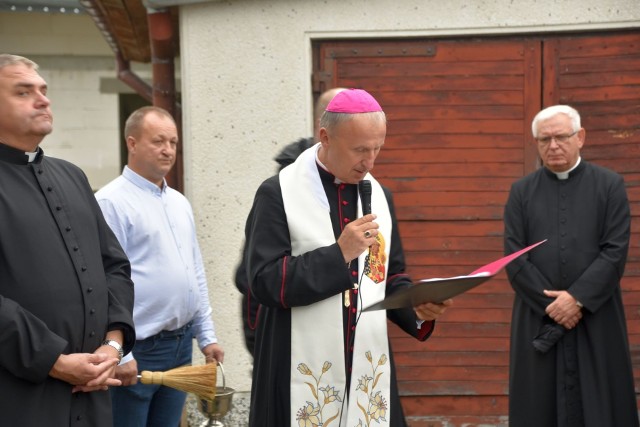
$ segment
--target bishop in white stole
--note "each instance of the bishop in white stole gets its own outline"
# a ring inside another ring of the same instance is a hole
[[[359,298],[350,388],[347,393],[346,384],[343,314],[343,293],[338,294],[310,305],[291,308],[291,427],[334,426],[338,427],[388,426],[387,414],[390,410],[390,367],[386,311],[361,312],[361,308],[382,300],[385,296],[392,222],[387,201],[381,186],[370,174],[364,177],[372,182],[372,210],[377,216],[379,235],[374,250],[365,251],[358,257]],[[280,173],[280,184],[291,239],[292,255],[298,256],[317,248],[331,245],[336,242],[330,218],[330,208],[316,165],[318,144],[303,153],[295,162]],[[359,201],[358,212],[363,215]]]

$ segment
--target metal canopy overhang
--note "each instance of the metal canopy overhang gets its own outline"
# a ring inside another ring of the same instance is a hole
[[[219,0],[0,0],[0,11],[30,13],[65,14],[89,14],[107,42],[115,53],[121,55],[124,60],[145,63],[152,62],[147,14],[156,12],[169,11],[174,28],[178,27],[178,13],[177,6],[208,2],[214,2]],[[175,44],[176,53],[178,41],[176,36]]]
[[[19,12],[43,13],[83,14],[84,12],[78,0],[0,0],[0,11]]]
[[[85,13],[90,16],[115,54],[118,78],[152,104],[166,109],[176,120],[179,130],[181,126],[181,109],[176,96],[174,60],[179,55],[178,6],[208,2],[216,2],[220,0],[0,0],[0,9],[16,12],[53,13]],[[166,178],[170,185],[179,191],[183,190],[182,165],[182,154],[179,148],[176,163]],[[153,64],[153,82],[151,86],[133,72],[130,67],[130,61]]]

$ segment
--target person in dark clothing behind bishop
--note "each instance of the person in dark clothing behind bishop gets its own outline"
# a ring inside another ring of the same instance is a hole
[[[258,312],[260,309],[260,304],[250,295],[246,270],[244,254],[246,250],[246,245],[242,250],[242,255],[234,276],[234,281],[237,288],[242,294],[241,308],[242,314],[243,331],[247,350],[253,357],[256,331],[258,324]],[[301,138],[286,145],[278,154],[274,159],[278,164],[280,170],[295,161],[300,154],[319,141],[319,124],[320,118],[329,103],[335,95],[345,89],[340,87],[331,88],[321,93],[314,106],[314,136],[305,138]],[[247,223],[251,222],[250,215],[247,219]]]
[[[538,241],[549,239],[544,244],[509,264],[505,269],[515,293],[512,316],[510,358],[509,401],[509,424],[514,427],[626,427],[639,426],[632,368],[620,284],[628,252],[630,231],[630,211],[623,179],[619,174],[580,159],[586,133],[577,110],[565,105],[557,105],[541,110],[533,120],[532,129],[543,167],[512,184],[504,214],[505,236],[505,254],[510,254]]]
[[[111,408],[108,387],[122,384],[115,377],[115,368],[124,352],[130,352],[135,340],[133,321],[133,284],[130,279],[130,264],[102,215],[86,177],[79,168],[65,161],[44,156],[39,144],[52,130],[52,117],[46,83],[38,72],[38,66],[27,58],[0,53],[0,219],[0,363],[0,422],[3,426],[40,427],[45,426],[112,427]]]
[[[363,89],[347,89],[337,94],[328,105],[320,121],[320,142],[308,149],[277,175],[263,182],[255,196],[246,235],[247,248],[246,261],[251,293],[262,305],[256,339],[250,414],[250,427],[269,427],[329,425],[342,426],[370,425],[399,427],[406,425],[400,403],[387,331],[387,317],[418,340],[426,340],[433,331],[436,318],[452,304],[451,300],[438,304],[427,303],[413,308],[361,312],[362,308],[412,284],[405,272],[405,263],[391,196],[370,174],[386,136],[386,118],[378,102]],[[358,183],[365,179],[372,183],[371,213],[363,216],[358,194]],[[367,263],[381,264],[374,276],[364,263],[374,243],[379,250]]]

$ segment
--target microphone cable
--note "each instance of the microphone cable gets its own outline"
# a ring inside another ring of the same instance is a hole
[[[365,267],[363,266],[358,282],[357,290],[358,312],[356,318],[354,322],[354,331],[358,330],[357,329],[357,325],[359,321],[360,317],[362,313],[362,306],[363,302],[362,297],[362,282],[364,275]],[[340,412],[340,416],[338,420],[338,425],[340,427],[344,412],[345,399],[348,394],[346,387],[342,395],[342,400]],[[349,382],[349,388],[353,380],[352,377]],[[354,333],[354,348],[355,346],[355,332]],[[365,255],[365,260],[364,262],[366,267],[366,261],[367,259]],[[353,363],[353,353],[352,355],[352,365]],[[344,375],[347,375],[346,371]]]

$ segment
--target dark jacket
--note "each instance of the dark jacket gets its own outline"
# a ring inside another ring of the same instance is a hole
[[[25,154],[0,144],[0,349],[0,410],[2,425],[27,427],[62,426],[112,427],[109,392],[71,393],[72,385],[47,376],[60,354],[79,353],[93,353],[101,344],[108,330],[123,329],[125,338],[124,352],[131,351],[135,338],[132,315],[133,305],[133,284],[130,279],[130,265],[117,240],[105,222],[86,178],[80,169],[65,161],[43,157],[42,150],[34,163],[27,164]]]

